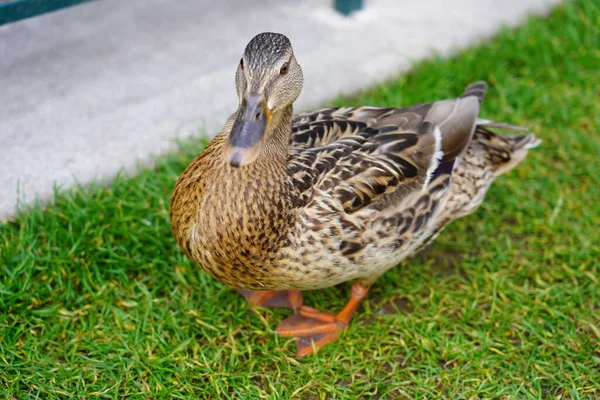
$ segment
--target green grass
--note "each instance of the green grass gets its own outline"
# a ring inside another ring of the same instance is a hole
[[[54,205],[23,211],[17,219],[0,224],[0,392],[3,398],[160,398],[370,398],[600,398],[600,176],[600,9],[596,0],[578,0],[556,9],[548,19],[532,19],[519,29],[502,32],[493,39],[448,60],[436,59],[418,64],[413,71],[386,84],[337,102],[343,104],[403,105],[458,95],[472,80],[485,79],[492,84],[482,112],[485,118],[527,125],[545,141],[517,169],[497,181],[478,212],[451,225],[428,251],[385,275],[372,289],[370,296],[346,333],[316,356],[298,361],[293,358],[293,342],[270,333],[286,312],[282,310],[250,310],[243,300],[184,259],[171,236],[167,209],[169,194],[177,176],[200,149],[196,141],[133,177],[118,177],[110,187],[97,186],[58,193]],[[338,311],[347,299],[348,284],[306,295],[308,304]]]

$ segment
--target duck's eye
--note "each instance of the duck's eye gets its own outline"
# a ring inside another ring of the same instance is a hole
[[[287,74],[288,72],[289,66],[287,62],[285,62],[280,69],[280,74]]]
[[[240,69],[241,69],[245,68],[244,67],[243,59],[244,58],[240,59],[240,65],[239,63]]]

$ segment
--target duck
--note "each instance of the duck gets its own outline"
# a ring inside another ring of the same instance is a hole
[[[239,106],[226,121],[223,128],[178,177],[170,202],[171,229],[178,245],[189,259],[218,281],[235,289],[253,306],[289,308],[294,312],[279,324],[274,332],[286,338],[294,338],[298,358],[311,354],[337,339],[348,325],[371,287],[379,277],[429,245],[451,221],[475,212],[496,177],[515,167],[541,140],[521,127],[483,119],[478,116],[487,87],[485,82],[471,83],[460,97],[405,107],[350,107],[328,108],[293,115],[293,104],[303,88],[303,74],[289,39],[284,34],[265,32],[257,35],[247,44],[234,75]],[[328,313],[304,304],[302,291],[328,288],[348,281],[353,281],[348,302],[338,313]],[[514,131],[499,135],[496,130]]]

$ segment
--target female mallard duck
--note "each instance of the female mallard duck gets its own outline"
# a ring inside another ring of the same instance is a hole
[[[241,291],[252,305],[291,308],[296,312],[280,324],[276,331],[283,336],[295,337],[299,356],[305,355],[334,340],[350,321],[361,300],[378,277],[431,242],[450,221],[473,212],[479,205],[493,180],[519,163],[539,141],[534,135],[496,135],[487,128],[522,129],[477,118],[487,85],[482,82],[471,84],[460,98],[402,108],[359,107],[325,109],[293,117],[292,105],[300,93],[303,83],[302,71],[294,56],[290,42],[283,34],[261,33],[249,41],[235,76],[239,108],[227,121],[223,129],[178,178],[171,201],[171,224],[176,240],[187,256],[216,279]],[[339,314],[331,315],[303,305],[300,290],[325,288],[355,279],[350,300]]]

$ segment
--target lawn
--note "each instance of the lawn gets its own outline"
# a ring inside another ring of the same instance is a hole
[[[33,207],[0,224],[0,394],[2,398],[251,398],[564,398],[600,398],[600,59],[600,6],[596,0],[576,0],[556,9],[548,18],[532,18],[517,30],[504,30],[492,39],[449,59],[434,59],[417,64],[409,74],[334,103],[397,106],[459,95],[468,82],[484,78],[492,85],[483,106],[483,117],[525,125],[545,141],[517,169],[497,180],[479,211],[452,224],[426,252],[389,272],[376,284],[346,334],[315,356],[296,361],[293,341],[273,335],[272,330],[286,314],[285,310],[249,309],[243,299],[186,260],[171,237],[167,202],[176,178],[205,142],[193,140],[182,145],[180,152],[157,160],[156,166],[132,177],[118,176],[111,185],[69,189],[56,194],[55,203],[47,208]],[[349,284],[306,294],[306,303],[336,312],[347,300]]]

